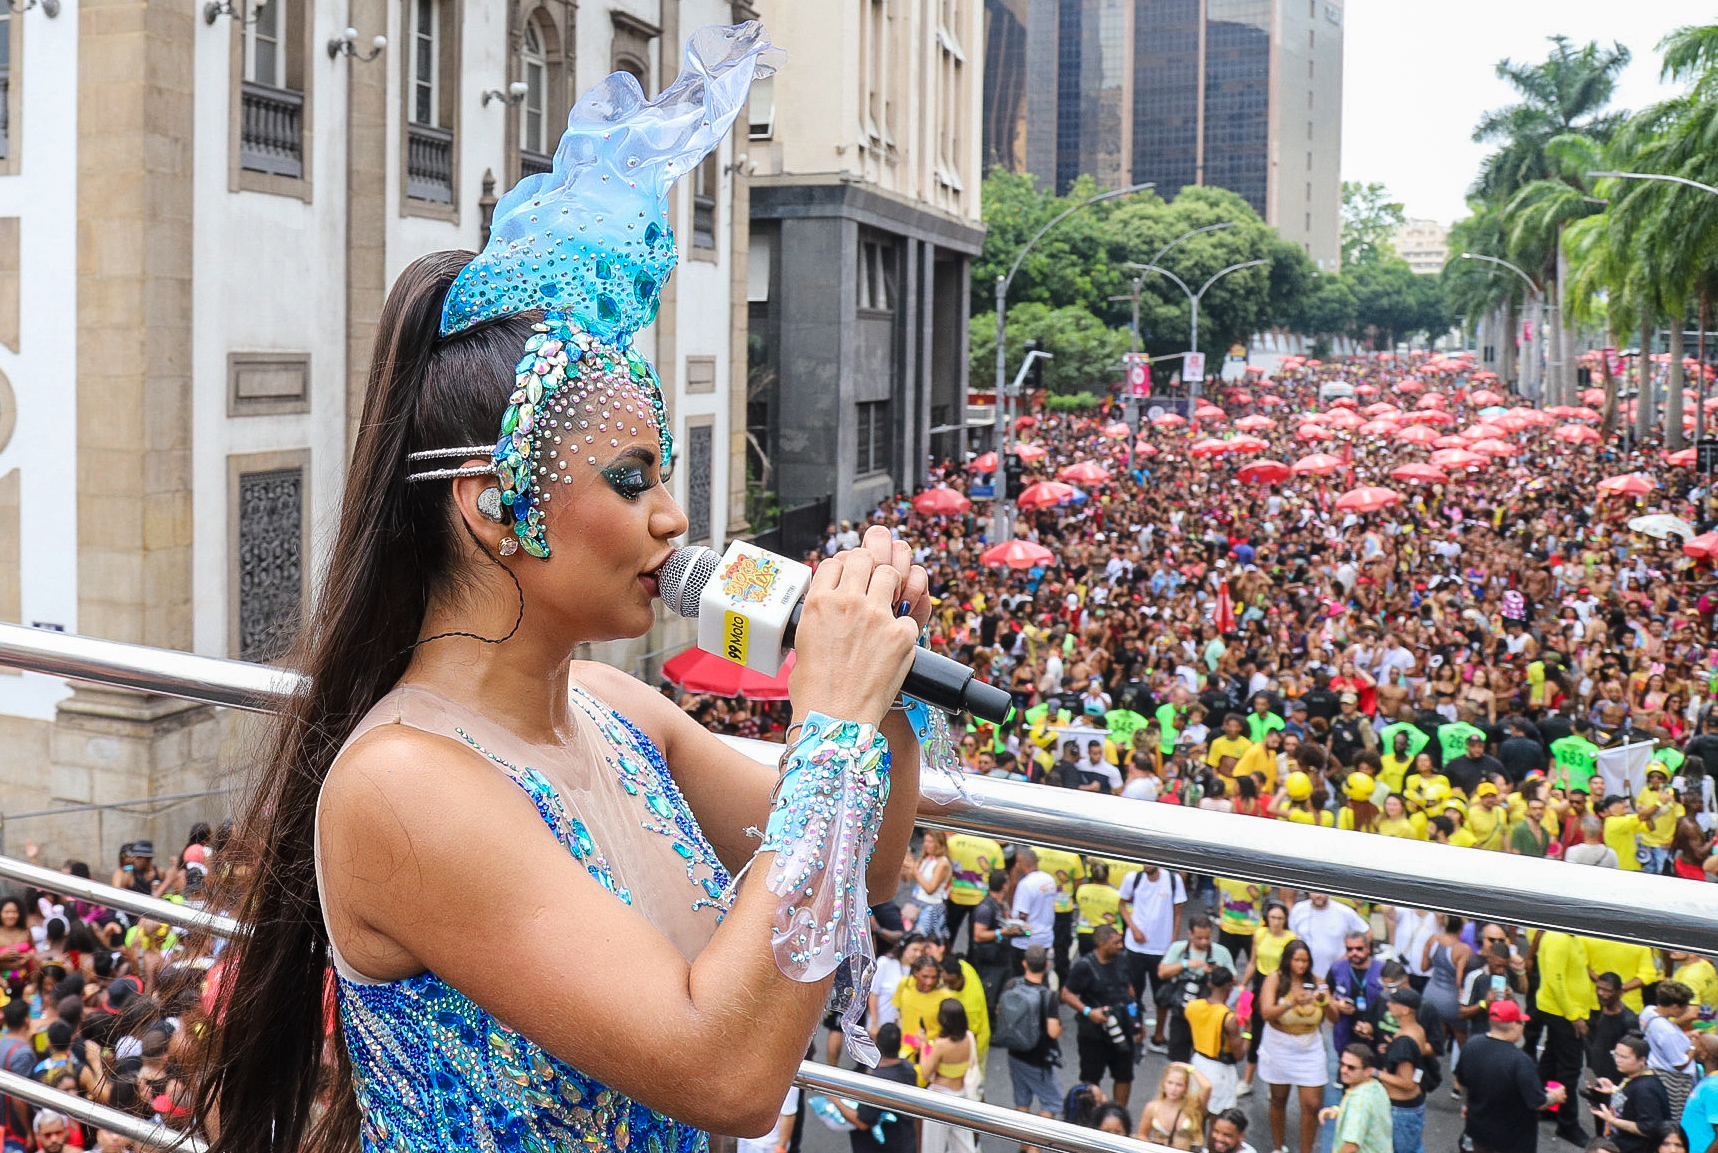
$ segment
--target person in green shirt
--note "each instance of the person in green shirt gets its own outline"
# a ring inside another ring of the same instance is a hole
[[[1158,707],[1154,715],[1160,725],[1160,751],[1165,757],[1173,753],[1179,733],[1178,722],[1185,710],[1185,703],[1178,704],[1172,697],[1172,702],[1166,702]],[[1177,689],[1172,696],[1179,697],[1184,695],[1182,690]]]
[[[1252,710],[1246,717],[1249,739],[1254,743],[1262,742],[1266,733],[1273,730],[1285,729],[1285,722],[1283,717],[1271,710],[1269,698],[1262,693],[1255,696],[1252,701]]]
[[[1398,736],[1405,737],[1407,743],[1406,750],[1406,757],[1410,764],[1419,753],[1428,744],[1430,739],[1418,725],[1407,721],[1400,721],[1387,726],[1380,733],[1380,748],[1388,750],[1394,755],[1401,755],[1398,749],[1397,740]]]
[[[1483,742],[1485,732],[1471,723],[1475,713],[1465,705],[1461,710],[1458,721],[1438,726],[1436,734],[1441,756],[1441,763],[1446,764],[1467,754],[1467,740],[1472,736],[1479,736]]]
[[[1553,758],[1552,785],[1566,790],[1578,788],[1591,792],[1590,781],[1596,771],[1599,747],[1586,736],[1591,730],[1591,724],[1583,718],[1575,721],[1573,734],[1551,742],[1550,748]]]
[[[1547,854],[1551,837],[1543,824],[1547,805],[1543,799],[1535,797],[1527,802],[1525,817],[1513,826],[1509,835],[1509,852],[1520,855],[1544,858]]]

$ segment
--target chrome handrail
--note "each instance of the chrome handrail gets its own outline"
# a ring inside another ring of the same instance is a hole
[[[923,1119],[980,1131],[1033,1146],[1073,1153],[1171,1153],[1170,1147],[1078,1126],[1032,1113],[906,1085],[834,1066],[803,1061],[794,1082],[804,1088],[905,1112]]]
[[[1112,797],[980,777],[965,777],[971,803],[944,807],[922,800],[918,820],[930,826],[1115,858],[1517,924],[1718,955],[1718,918],[1711,917],[1712,900],[1700,882],[1551,861]],[[302,673],[0,623],[0,665],[263,712],[277,709],[305,683]],[[734,738],[723,740],[772,765],[781,746]]]
[[[119,1133],[147,1148],[176,1151],[180,1153],[206,1153],[206,1143],[191,1134],[177,1132],[169,1128],[41,1084],[15,1073],[0,1070],[0,1094],[19,1098],[39,1107],[50,1109],[82,1122]]]
[[[205,932],[224,937],[239,937],[248,934],[248,926],[233,918],[56,871],[13,858],[0,856],[0,876],[17,880],[43,891],[76,898],[101,906],[119,910],[193,932]]]

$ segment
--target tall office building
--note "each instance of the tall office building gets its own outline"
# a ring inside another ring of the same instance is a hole
[[[1339,253],[1341,88],[1343,9],[1339,0],[987,0],[984,148],[986,163],[1032,174],[1061,191],[1080,175],[1091,175],[1102,189],[1153,180],[1166,197],[1189,185],[1222,186],[1242,196],[1288,240],[1301,244],[1322,267],[1336,268]]]

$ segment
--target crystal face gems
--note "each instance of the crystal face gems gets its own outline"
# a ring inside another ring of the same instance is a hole
[[[540,308],[547,310],[515,368],[517,386],[504,416],[494,454],[504,503],[511,508],[519,545],[538,557],[550,556],[532,473],[542,426],[558,428],[567,402],[555,406],[555,396],[573,379],[606,386],[605,403],[627,379],[648,401],[658,435],[663,479],[672,468],[673,440],[655,372],[631,346],[635,333],[655,318],[662,288],[677,260],[677,242],[667,220],[667,192],[674,181],[716,148],[745,104],[752,80],[774,72],[765,56],[774,52],[757,20],[699,29],[688,38],[684,68],[675,83],[649,102],[631,74],[617,72],[594,87],[572,108],[550,172],[525,177],[496,204],[488,244],[454,281],[444,304],[439,331],[445,337],[487,320]]]

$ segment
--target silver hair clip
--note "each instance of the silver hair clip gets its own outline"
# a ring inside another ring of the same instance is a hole
[[[494,450],[492,446],[478,445],[426,450],[409,454],[407,463],[444,459],[455,459],[475,457],[492,457]],[[496,470],[492,460],[489,464],[431,470],[409,474],[406,478],[407,483],[448,479],[467,476],[495,476]]]

